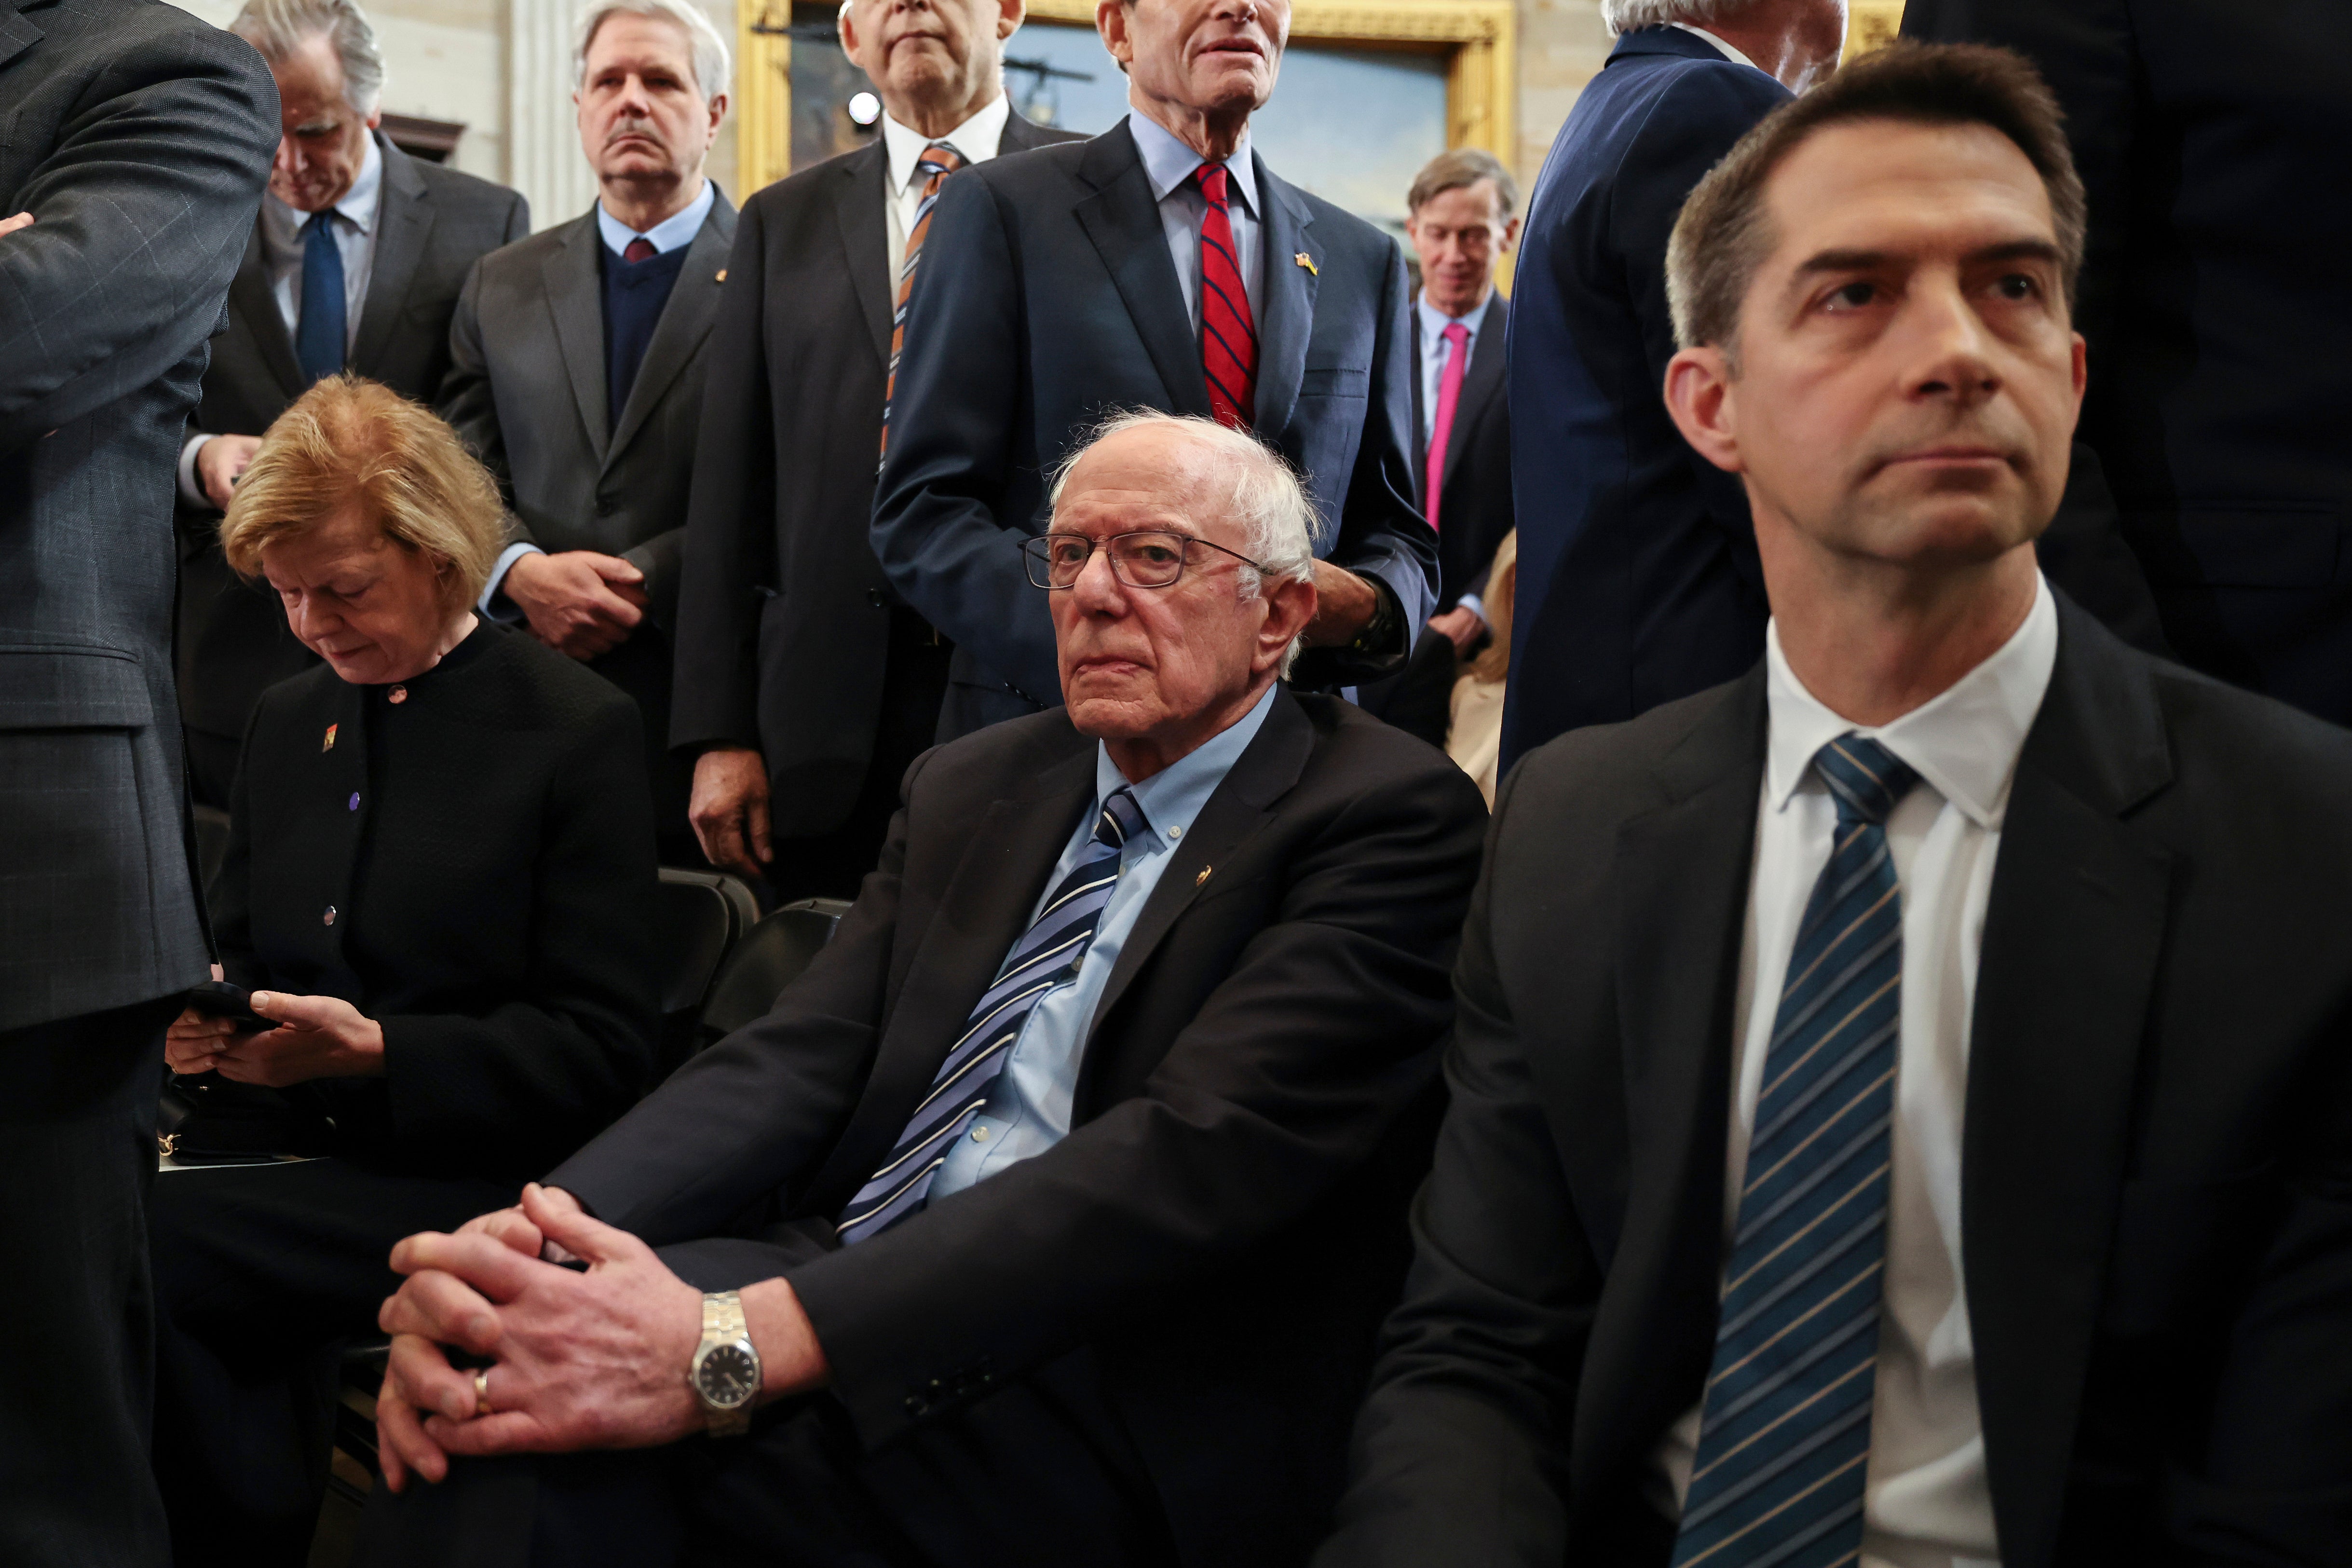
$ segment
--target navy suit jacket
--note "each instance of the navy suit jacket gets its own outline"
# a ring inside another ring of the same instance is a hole
[[[1059,681],[1045,595],[1030,584],[1017,545],[1045,527],[1047,474],[1089,426],[1115,408],[1144,407],[1207,416],[1211,412],[1200,353],[1139,153],[1125,121],[1098,137],[980,163],[942,185],[908,317],[873,521],[874,551],[895,588],[957,645],[940,738],[1059,702]],[[1277,179],[1261,160],[1263,279],[1255,304],[1260,341],[1256,430],[1300,470],[1325,525],[1317,554],[1389,585],[1411,629],[1425,622],[1435,596],[1436,540],[1412,504],[1406,271],[1395,243],[1368,224]],[[1300,679],[1359,679],[1398,664],[1344,663],[1328,653],[1301,664]]]
[[[1508,331],[1515,509],[1520,536],[1511,687],[1505,720],[1503,765],[1558,732],[1617,721],[1737,677],[1757,658],[1769,612],[1747,499],[1739,479],[1715,468],[1685,443],[1661,401],[1664,367],[1675,351],[1663,272],[1667,239],[1687,193],[1748,129],[1790,95],[1763,71],[1731,62],[1706,40],[1664,26],[1622,35],[1603,69],[1581,93],[1539,174],[1524,232]]]

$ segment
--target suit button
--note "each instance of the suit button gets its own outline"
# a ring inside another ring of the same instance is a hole
[[[879,589],[869,589],[866,597],[870,606],[878,609],[886,607],[886,598]]]
[[[361,804],[361,796],[358,792],[354,792],[348,797],[347,809],[355,813],[359,808]]]
[[[927,1402],[918,1395],[910,1394],[903,1401],[904,1407],[910,1415],[919,1417],[924,1415],[928,1408]]]
[[[338,912],[335,906],[330,905],[323,910],[322,923],[331,927],[335,923]]]

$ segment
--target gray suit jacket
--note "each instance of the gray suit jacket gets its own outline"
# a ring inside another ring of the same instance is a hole
[[[0,1030],[157,998],[205,978],[207,953],[189,867],[171,653],[173,458],[278,138],[278,103],[271,76],[248,45],[154,0],[0,0],[0,216],[29,210],[37,222],[0,245]]]
[[[431,403],[449,368],[449,320],[470,268],[482,255],[530,233],[528,203],[520,193],[405,154],[377,132],[383,169],[376,254],[348,365],[352,372],[383,383],[405,398]],[[260,691],[316,662],[291,635],[274,596],[236,578],[220,555],[217,510],[182,503],[178,510],[184,560],[180,598],[179,670],[187,724],[208,734],[242,738]],[[249,227],[192,428],[215,434],[262,435],[307,385],[296,360],[292,340],[269,287],[257,222]]]

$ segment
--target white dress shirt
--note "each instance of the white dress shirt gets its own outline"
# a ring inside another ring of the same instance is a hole
[[[1200,322],[1200,231],[1208,205],[1192,176],[1205,160],[1181,139],[1139,111],[1130,110],[1128,121],[1148,176],[1192,325],[1197,333]],[[1255,326],[1263,322],[1259,305],[1263,278],[1260,193],[1247,130],[1227,161],[1228,217],[1234,239],[1235,254]]]
[[[1753,59],[1734,45],[1703,27],[1681,22],[1671,22],[1668,26],[1700,37],[1713,46],[1729,60],[1759,70],[1763,69]]]
[[[1878,729],[1854,725],[1819,702],[1790,669],[1773,625],[1767,633],[1768,756],[1738,980],[1733,1103],[1726,1172],[1727,1237],[1736,1215],[1769,1040],[1804,909],[1832,849],[1837,811],[1810,760],[1825,743],[1852,731],[1878,742],[1921,775],[1885,825],[1902,898],[1903,972],[1884,1294],[1867,1472],[1862,1568],[1998,1568],[1998,1547],[1986,1471],[1961,1252],[1961,1152],[1970,1025],[1984,921],[2015,764],[2052,678],[2060,637],[2053,599],[2040,581],[2025,622],[1998,650],[1935,700]],[[1695,1454],[1702,1411],[1695,1406],[1674,1426],[1657,1457],[1677,1516]]]
[[[895,302],[907,242],[919,205],[924,178],[919,176],[917,164],[925,150],[934,142],[950,142],[968,166],[990,161],[997,155],[1011,110],[1009,98],[1001,95],[953,130],[937,138],[927,137],[886,114],[881,123],[887,159],[886,216],[889,262],[888,296]]]
[[[331,228],[342,266],[345,297],[346,357],[355,342],[371,279],[377,236],[383,161],[373,133],[366,139],[362,166],[350,189],[331,208]],[[290,340],[299,332],[300,291],[304,250],[302,231],[312,216],[265,192],[260,205],[258,223],[264,270]],[[210,505],[194,474],[197,453],[216,433],[192,433],[184,443],[179,465],[180,491],[193,505]]]

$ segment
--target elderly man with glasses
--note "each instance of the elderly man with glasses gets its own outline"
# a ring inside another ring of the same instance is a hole
[[[1029,574],[1049,603],[1065,705],[937,748],[910,768],[883,858],[831,946],[762,1019],[709,1050],[511,1209],[400,1244],[393,1262],[409,1279],[382,1316],[397,1339],[379,1414],[386,1472],[365,1561],[443,1563],[456,1539],[520,1562],[1270,1564],[1301,1560],[1336,1495],[1345,1426],[1402,1258],[1404,1199],[1426,1161],[1435,1043],[1451,1020],[1448,967],[1478,859],[1484,813],[1476,789],[1440,756],[1335,699],[1290,693],[1279,679],[1317,605],[1307,502],[1293,471],[1247,436],[1202,419],[1139,413],[1112,420],[1055,479],[1050,531],[1027,544]]]

